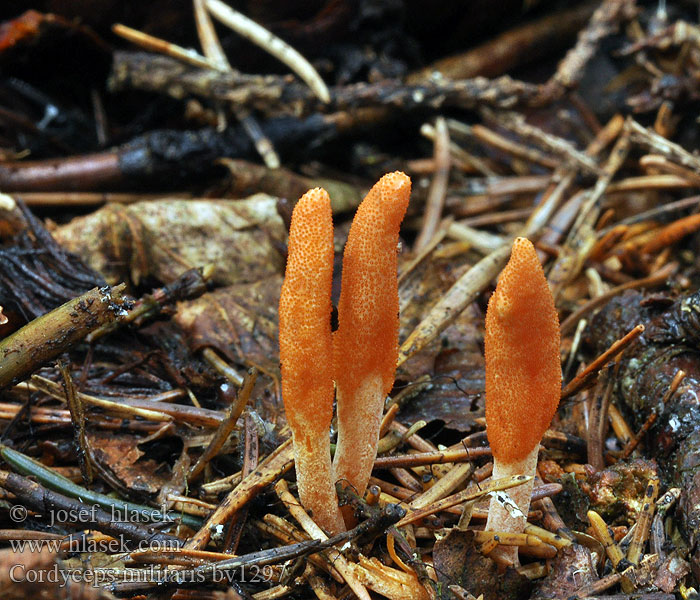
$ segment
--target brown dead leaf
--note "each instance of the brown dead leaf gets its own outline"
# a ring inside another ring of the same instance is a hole
[[[89,434],[90,445],[96,460],[107,466],[122,483],[129,489],[138,493],[154,494],[168,481],[168,477],[160,476],[157,472],[158,463],[151,459],[140,460],[144,453],[137,446],[139,441],[136,437],[96,431]]]
[[[247,368],[255,367],[270,378],[261,378],[250,400],[255,409],[265,421],[274,422],[281,426],[285,421],[279,393],[278,307],[282,278],[280,274],[255,283],[235,285],[213,291],[195,300],[179,303],[173,318],[184,333],[182,337],[187,340],[193,352],[209,347],[213,348],[233,363]],[[265,388],[263,394],[256,391],[261,387]]]
[[[266,373],[278,374],[278,308],[282,277],[274,276],[255,283],[235,285],[213,291],[195,300],[178,303],[174,319],[182,329],[188,333],[191,349],[196,351],[206,347],[213,347],[233,361],[241,365],[258,367]]]
[[[276,210],[276,198],[263,194],[258,194],[243,200],[186,200],[168,199],[124,205],[110,204],[87,216],[77,218],[52,232],[57,241],[66,249],[76,254],[111,282],[130,281],[137,285],[144,281],[170,282],[188,269],[214,263],[215,270],[212,280],[215,285],[229,285],[253,282],[282,272],[285,260],[280,251],[286,237],[284,225]]]

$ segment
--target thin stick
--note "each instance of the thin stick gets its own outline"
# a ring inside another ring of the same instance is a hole
[[[309,516],[304,510],[299,502],[289,491],[286,481],[280,479],[275,486],[275,490],[278,496],[292,515],[306,532],[313,539],[327,540],[328,538],[325,533]],[[363,584],[357,579],[349,568],[348,564],[345,558],[339,551],[334,548],[329,548],[327,552],[336,570],[342,575],[346,582],[357,596],[362,600],[371,600],[369,595]]]
[[[474,468],[473,463],[462,463],[455,466],[433,486],[410,502],[409,506],[413,509],[419,509],[434,503],[438,501],[449,494],[468,479],[472,475]]]
[[[222,71],[232,71],[231,66],[223,50],[215,30],[213,23],[205,5],[205,0],[193,0],[193,4],[196,27],[200,43],[207,59],[214,64]]]
[[[196,479],[201,473],[205,467],[217,454],[226,441],[233,430],[249,399],[253,389],[257,376],[257,371],[252,367],[247,374],[242,387],[238,393],[235,400],[230,407],[227,415],[217,429],[209,444],[197,461],[190,469],[187,475],[187,482],[189,483]]]
[[[186,49],[161,39],[142,32],[122,24],[113,24],[112,31],[117,35],[141,47],[151,51],[167,55],[199,68],[222,70],[218,64],[208,59],[201,55],[193,49]]]
[[[257,467],[259,460],[259,443],[256,425],[250,413],[245,414],[244,429],[244,456],[242,474],[245,478]],[[243,532],[249,507],[245,506],[234,517],[229,527],[225,547],[227,553],[235,554]]]
[[[492,492],[508,489],[521,485],[529,481],[533,478],[529,476],[518,475],[513,477],[492,480],[482,485],[472,485],[462,491],[442,499],[437,502],[416,510],[409,510],[405,516],[395,526],[400,527],[412,523],[432,514],[471,500],[484,497]]]
[[[479,448],[462,448],[431,452],[427,452],[405,455],[396,455],[384,457],[375,458],[374,469],[386,469],[398,467],[413,467],[423,465],[470,461],[471,459],[486,456],[491,456],[491,450],[487,447],[481,447]]]
[[[633,438],[633,433],[623,416],[615,404],[611,404],[608,408],[609,417],[611,425],[616,436],[621,443],[621,444],[625,445]]]
[[[443,117],[438,117],[435,127],[434,156],[436,170],[431,183],[424,215],[423,225],[414,245],[413,251],[419,253],[428,245],[438,229],[446,194],[450,169],[449,134],[446,122]]]
[[[653,175],[630,177],[621,180],[608,186],[607,191],[608,194],[627,193],[634,191],[647,190],[681,189],[697,187],[697,185],[683,177],[670,174],[666,175],[661,174],[657,175]]]
[[[119,416],[136,417],[158,422],[168,422],[173,421],[173,417],[161,411],[157,408],[153,410],[146,409],[135,406],[130,406],[123,401],[117,402],[104,399],[79,392],[75,392],[76,399],[82,403],[99,407],[107,413]],[[28,389],[33,390],[38,390],[50,396],[59,400],[65,400],[65,395],[59,384],[38,375],[33,375],[27,385]]]
[[[222,23],[261,48],[285,64],[303,80],[320,100],[325,103],[330,102],[330,94],[326,85],[316,70],[300,53],[269,31],[220,0],[206,0],[206,5],[211,14]]]
[[[561,325],[561,334],[564,335],[568,334],[578,321],[593,310],[607,303],[610,299],[628,289],[632,289],[646,287],[652,287],[663,284],[676,270],[678,266],[676,263],[669,263],[657,271],[647,277],[622,284],[591,300],[583,306],[578,309],[563,321]]]
[[[604,352],[593,361],[580,373],[562,390],[561,399],[567,398],[573,395],[582,389],[590,379],[593,376],[608,362],[623,351],[636,339],[644,332],[645,328],[642,323],[636,326],[620,339],[616,341]]]
[[[202,356],[209,365],[235,385],[240,386],[243,384],[244,378],[224,360],[219,355],[213,348],[207,347],[202,350]]]
[[[86,422],[85,405],[83,401],[77,397],[75,386],[71,375],[69,366],[61,360],[58,360],[57,365],[62,377],[62,384],[65,395],[65,399],[70,413],[74,431],[74,442],[78,449],[78,460],[82,476],[86,486],[93,482],[93,472],[91,460],[91,451],[86,432]]]
[[[644,546],[648,538],[653,517],[656,506],[656,499],[658,495],[659,487],[659,479],[655,477],[650,480],[645,491],[643,506],[636,523],[636,527],[629,546],[627,557],[630,562],[634,565],[638,565],[643,553]]]
[[[607,423],[607,406],[616,379],[608,370],[607,375],[607,382],[604,375],[597,386],[597,391],[591,398],[591,406],[589,412],[587,438],[588,438],[587,451],[588,463],[598,471],[604,470],[605,464],[603,454],[603,446],[605,426]]]
[[[638,445],[644,436],[654,424],[660,413],[658,410],[654,410],[637,433],[626,445],[620,455],[621,460],[626,459]],[[684,371],[679,369],[674,376],[662,399],[662,404],[661,411],[676,392],[686,375]]]
[[[488,118],[524,138],[537,143],[541,147],[545,148],[550,152],[560,155],[576,166],[588,172],[599,174],[599,168],[595,161],[588,152],[584,153],[576,149],[573,144],[564,139],[543,130],[526,122],[523,115],[513,112],[503,112],[495,113],[485,108],[483,113]]]
[[[639,161],[640,166],[645,169],[658,169],[668,173],[682,177],[688,180],[696,185],[700,185],[700,175],[689,169],[679,165],[662,156],[652,154],[641,157]]]

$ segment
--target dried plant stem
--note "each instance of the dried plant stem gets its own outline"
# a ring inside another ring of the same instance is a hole
[[[75,396],[78,401],[85,404],[99,407],[105,412],[112,415],[124,417],[138,417],[152,421],[161,422],[168,422],[173,421],[172,417],[157,409],[151,410],[128,405],[121,402],[117,402],[100,398],[79,392],[75,392]],[[58,400],[65,400],[65,394],[60,384],[35,374],[28,383],[27,387],[32,390],[38,390]],[[157,403],[151,403],[159,408],[161,406]]]
[[[231,66],[222,48],[217,34],[210,16],[206,8],[205,0],[193,0],[193,4],[196,27],[200,43],[207,59],[221,71],[232,71]]]
[[[196,479],[205,467],[217,454],[232,432],[250,397],[257,377],[257,372],[253,367],[247,374],[245,378],[241,389],[236,396],[235,400],[230,407],[228,413],[217,429],[209,444],[197,461],[190,469],[187,475],[187,479],[188,483]]]
[[[416,467],[416,466],[437,464],[469,461],[474,458],[491,455],[491,448],[483,447],[478,448],[459,448],[440,451],[423,452],[414,454],[402,455],[395,455],[384,457],[379,457],[374,460],[374,469],[384,469],[400,467]]]
[[[580,152],[571,143],[564,139],[544,131],[538,127],[528,124],[525,120],[524,116],[518,113],[510,112],[495,113],[487,109],[483,109],[485,116],[512,131],[525,139],[536,143],[551,152],[560,155],[571,164],[587,172],[598,173],[599,169],[596,163],[589,154]],[[553,162],[550,158],[550,163],[545,165],[551,167]]]
[[[482,485],[472,485],[462,491],[442,499],[434,503],[419,509],[413,510],[409,509],[406,515],[395,525],[398,527],[404,526],[419,520],[427,516],[468,501],[484,497],[492,492],[508,489],[527,483],[532,477],[520,475],[510,477],[501,479],[494,479]]]
[[[235,385],[240,386],[243,384],[244,378],[223,359],[219,355],[213,348],[207,347],[202,350],[202,357],[206,360],[209,365]]]
[[[589,364],[584,370],[577,374],[575,378],[562,390],[561,399],[565,399],[578,393],[587,383],[603,366],[622,352],[636,339],[644,332],[645,328],[643,324],[639,324],[620,339],[616,341],[604,352]]]
[[[74,442],[78,450],[78,460],[84,482],[89,485],[92,481],[93,477],[93,473],[91,459],[91,450],[87,439],[85,405],[77,396],[75,386],[71,375],[69,366],[59,359],[57,365],[62,377],[62,385],[66,402],[68,406],[74,431]]]
[[[313,539],[327,540],[328,538],[325,533],[309,516],[304,510],[296,498],[289,492],[287,484],[284,480],[279,480],[275,486],[275,490],[278,496],[292,515],[308,535]],[[329,548],[327,552],[336,570],[342,575],[346,582],[357,596],[362,600],[370,600],[370,597],[366,589],[356,578],[349,568],[348,563],[343,555],[334,548]]]
[[[605,468],[605,462],[603,454],[603,450],[607,420],[607,410],[615,381],[616,381],[616,375],[608,371],[601,379],[596,389],[596,393],[590,397],[590,404],[588,422],[588,436],[587,453],[588,463],[592,465],[598,472]]]
[[[215,18],[244,37],[265,50],[285,64],[303,80],[322,102],[326,103],[330,102],[330,95],[327,87],[316,70],[302,55],[289,45],[266,29],[232,8],[220,0],[206,0],[206,7]]]
[[[643,555],[643,550],[649,535],[659,490],[659,479],[654,476],[649,482],[645,491],[642,510],[640,512],[628,551],[627,558],[632,565],[638,565]]]
[[[439,481],[422,494],[410,502],[409,506],[413,509],[419,509],[434,503],[446,496],[463,483],[472,475],[474,468],[473,463],[463,463],[454,466],[447,474],[438,480]]]
[[[475,249],[482,253],[487,254],[499,248],[504,244],[504,237],[485,231],[476,229],[461,222],[452,222],[447,227],[447,235],[452,238],[461,241],[466,242]]]
[[[201,549],[208,543],[215,528],[230,519],[236,512],[256,495],[260,490],[274,481],[280,476],[288,471],[293,465],[293,451],[291,438],[282,444],[264,460],[260,463],[259,467],[241,481],[219,505],[217,509],[209,518],[202,528],[189,539],[184,547],[192,549]]]
[[[124,284],[113,287],[95,288],[32,321],[0,342],[0,388],[16,383],[21,380],[47,362],[55,358],[83,339],[90,333],[106,323],[113,322],[125,316],[127,305],[122,295]]]
[[[700,175],[688,168],[681,166],[676,163],[671,161],[667,157],[652,154],[641,157],[639,161],[640,166],[646,170],[660,170],[664,172],[679,176],[689,181],[697,186],[700,185]]]
[[[629,129],[633,141],[638,144],[643,146],[658,154],[660,154],[672,161],[687,167],[696,173],[700,172],[700,158],[690,153],[681,146],[668,140],[660,135],[647,128],[630,118],[625,125]]]
[[[436,169],[429,191],[424,216],[423,225],[414,245],[413,251],[419,253],[428,245],[438,229],[446,194],[450,170],[449,133],[444,117],[438,117],[435,127],[434,154]]]
[[[145,49],[167,55],[196,67],[208,69],[222,70],[217,63],[208,59],[191,49],[186,49],[161,39],[121,24],[114,24],[112,30],[115,34]]]
[[[461,122],[450,119],[447,126],[454,132],[470,138],[474,138],[485,144],[524,160],[552,169],[556,168],[558,162],[552,158],[542,153],[538,150],[515,142],[482,125],[477,124],[471,126]],[[502,119],[498,118],[498,123],[502,125]]]

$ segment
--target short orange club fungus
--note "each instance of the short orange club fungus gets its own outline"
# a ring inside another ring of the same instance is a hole
[[[494,459],[493,478],[535,474],[539,443],[557,409],[561,391],[560,341],[559,323],[554,301],[533,245],[527,238],[517,238],[514,242],[510,259],[500,276],[496,289],[488,304],[485,339],[486,377],[486,411],[487,433]],[[509,494],[523,514],[505,508],[492,498],[486,530],[496,531],[523,532],[534,482],[530,482],[509,490]],[[517,566],[517,547],[513,547],[509,555]]]
[[[330,198],[325,190],[318,188],[309,191],[299,200],[293,212],[289,237],[287,266],[279,306],[279,335],[283,398],[287,420],[292,431],[298,488],[302,506],[311,511],[316,522],[330,533],[336,533],[345,529],[338,505],[331,468],[329,432],[333,409],[332,345],[330,320],[332,307],[331,292],[333,269],[333,230]]]
[[[344,251],[341,293],[338,308],[339,326],[333,337],[334,375],[337,389],[338,439],[334,462],[336,478],[352,486],[360,496],[365,491],[375,459],[384,401],[393,385],[398,354],[398,323],[397,247],[400,226],[408,205],[411,187],[410,178],[400,171],[386,175],[372,188],[358,208],[352,224]]]

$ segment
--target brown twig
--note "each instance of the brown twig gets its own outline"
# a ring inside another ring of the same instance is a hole
[[[448,183],[450,166],[449,144],[450,142],[448,128],[444,118],[440,117],[436,120],[435,131],[434,157],[436,168],[428,195],[424,216],[423,225],[414,245],[413,251],[418,253],[429,244],[436,232],[440,221]]]
[[[561,324],[561,329],[562,335],[568,334],[578,321],[593,310],[605,304],[612,298],[629,289],[652,287],[664,284],[668,278],[677,270],[677,264],[673,263],[669,263],[654,273],[647,277],[635,280],[622,284],[591,300],[567,317]]]
[[[620,455],[620,459],[623,460],[629,456],[639,444],[644,436],[654,424],[663,408],[673,396],[687,374],[682,370],[678,370],[675,374],[668,388],[664,394],[660,410],[655,410],[651,413],[638,432],[634,436],[625,446]]]
[[[96,505],[88,505],[48,489],[22,476],[6,471],[0,471],[0,486],[14,494],[19,502],[42,515],[52,518],[62,515],[66,515],[76,520],[64,524],[77,529],[94,528],[116,537],[123,537],[128,540],[161,542],[175,548],[180,547],[182,542],[179,538],[167,534],[156,532],[138,523],[116,519],[113,514],[106,511]]]
[[[561,399],[565,399],[579,392],[598,372],[607,363],[621,353],[635,340],[643,333],[645,329],[644,325],[640,324],[631,330],[623,337],[612,344],[609,348],[590,363],[584,370],[577,374],[575,378],[566,385],[561,394]]]
[[[106,323],[115,321],[125,315],[128,304],[122,296],[124,284],[113,288],[107,287],[93,289],[46,314],[32,321],[16,332],[0,342],[0,388],[19,382],[41,366],[73,346],[91,332]]]
[[[190,469],[187,475],[187,479],[188,483],[196,479],[205,467],[217,454],[235,427],[238,420],[250,398],[257,376],[257,372],[254,368],[249,371],[244,379],[243,384],[234,401],[230,407],[227,415],[221,422],[209,444],[197,461]]]
[[[243,477],[249,476],[258,465],[259,455],[258,436],[255,422],[250,414],[246,413],[245,417],[244,438],[244,454],[243,467],[241,472]],[[230,523],[225,546],[228,553],[235,554],[243,532],[249,507],[245,506],[234,517]]]

